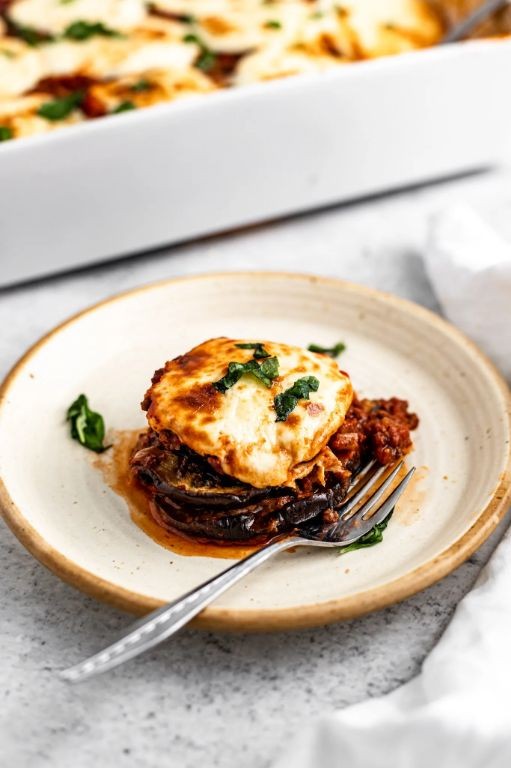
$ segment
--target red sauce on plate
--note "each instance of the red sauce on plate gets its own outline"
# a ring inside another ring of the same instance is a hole
[[[170,532],[158,524],[152,517],[147,497],[134,480],[129,469],[129,459],[141,430],[121,430],[114,432],[112,449],[94,459],[94,466],[101,471],[108,486],[126,502],[132,520],[142,531],[160,545],[180,555],[189,556],[214,557],[228,559],[241,559],[260,548],[260,544],[253,546],[226,543],[218,544],[189,539],[176,532]]]

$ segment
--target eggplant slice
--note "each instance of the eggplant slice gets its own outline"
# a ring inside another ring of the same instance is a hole
[[[394,463],[410,450],[412,444],[410,434],[418,425],[418,417],[408,411],[408,402],[396,398],[373,400],[359,400],[355,397],[340,430],[330,439],[329,446],[342,465],[341,472],[326,472],[325,485],[312,481],[312,475],[296,482],[296,488],[282,487],[255,488],[215,470],[214,459],[208,460],[181,444],[177,436],[169,432],[156,433],[150,429],[140,436],[130,461],[132,472],[148,497],[151,514],[160,526],[191,537],[215,541],[263,541],[280,532],[291,531],[303,523],[317,517],[320,524],[322,519],[332,523],[335,519],[335,511],[347,494],[352,474],[364,463],[371,459],[383,465]]]
[[[256,489],[215,471],[207,460],[182,445],[171,450],[160,440],[157,433],[150,430],[140,437],[131,459],[132,470],[137,480],[151,499],[150,509],[155,520],[164,527],[190,536],[219,541],[242,541],[265,538],[292,528],[338,506],[347,493],[350,477],[349,472],[331,479],[329,486],[321,486],[306,493],[286,487]]]

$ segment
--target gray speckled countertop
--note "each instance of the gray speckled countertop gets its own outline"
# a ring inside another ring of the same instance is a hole
[[[0,709],[1,765],[9,766],[91,767],[221,766],[225,768],[259,768],[269,765],[295,731],[319,713],[389,691],[415,674],[503,532],[503,525],[476,555],[443,581],[402,604],[355,621],[312,630],[269,635],[224,635],[185,631],[168,644],[107,675],[77,687],[69,687],[58,679],[55,671],[98,649],[129,623],[129,617],[88,598],[63,583],[32,559],[3,524],[0,528],[1,629],[2,705]],[[498,226],[510,230],[511,169],[502,169],[396,195],[345,206],[267,226],[0,292],[0,372],[2,376],[30,343],[68,315],[115,292],[172,275],[231,269],[283,269],[336,275],[391,291],[437,309],[419,258],[429,214],[447,202],[466,199]]]

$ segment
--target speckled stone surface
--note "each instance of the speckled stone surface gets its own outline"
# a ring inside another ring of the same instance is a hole
[[[2,705],[0,709],[0,763],[6,766],[68,768],[112,767],[207,766],[262,768],[269,765],[297,729],[320,713],[389,691],[414,675],[502,534],[507,520],[478,553],[441,583],[397,606],[352,622],[312,630],[270,635],[215,635],[186,630],[166,645],[105,676],[73,688],[59,681],[55,672],[98,649],[129,623],[129,617],[91,600],[60,581],[31,558],[3,524],[0,528],[1,629]],[[290,220],[0,292],[0,374],[4,374],[30,343],[70,314],[113,293],[167,276],[236,269],[265,269],[313,272],[341,276],[407,297],[438,310],[419,258],[430,214],[447,202],[466,200],[511,236],[511,170],[502,169]]]

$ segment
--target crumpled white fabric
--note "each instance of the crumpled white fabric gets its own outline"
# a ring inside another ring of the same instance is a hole
[[[429,237],[424,256],[425,268],[446,317],[475,341],[497,365],[507,378],[511,382],[511,246],[471,209],[459,204],[436,215],[431,221]]]
[[[413,680],[386,696],[369,700],[323,717],[297,738],[293,747],[276,763],[274,768],[511,768],[511,531],[508,531],[472,590],[460,603],[448,628],[423,665],[421,673]],[[445,315],[479,344],[507,376],[511,379],[511,246],[501,238],[470,209],[458,205],[432,218],[424,257],[425,267]]]

